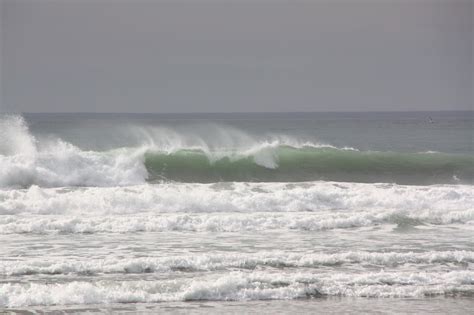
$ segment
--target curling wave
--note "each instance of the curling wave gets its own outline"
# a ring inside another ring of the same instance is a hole
[[[179,135],[166,131],[165,136],[171,138],[159,143],[148,139],[141,144],[134,147],[121,147],[104,151],[84,150],[59,138],[38,139],[31,134],[23,118],[19,116],[7,116],[0,119],[0,129],[2,133],[0,140],[0,187],[27,187],[34,185],[49,187],[78,186],[123,186],[141,184],[148,182],[172,181],[205,183],[225,181],[260,182],[295,182],[320,180],[350,182],[391,182],[401,184],[472,184],[474,180],[474,156],[448,154],[436,152],[415,153],[360,151],[353,148],[339,148],[326,144],[299,141],[283,136],[270,139],[256,141],[230,128],[228,137],[240,139],[228,141],[230,147],[208,143],[200,138],[187,142]],[[242,145],[246,141],[250,145]]]
[[[291,182],[320,180],[354,182],[392,182],[404,184],[457,183],[472,183],[474,174],[474,157],[453,155],[438,153],[363,152],[354,150],[325,147],[314,148],[310,146],[299,148],[287,146],[278,146],[270,149],[265,148],[255,152],[251,155],[244,154],[215,158],[202,151],[196,150],[181,150],[171,154],[156,152],[146,152],[145,157],[145,165],[148,171],[149,180],[156,180],[161,179],[188,182],[245,181],[272,181]]]
[[[317,269],[323,266],[343,266],[347,269],[357,267],[361,264],[368,264],[373,265],[377,268],[392,268],[410,264],[424,267],[426,269],[440,263],[453,265],[462,268],[470,264],[474,264],[474,251],[466,251],[400,252],[375,252],[359,251],[328,254],[315,252],[316,253],[302,253],[282,252],[239,253],[213,254],[199,254],[164,257],[121,258],[111,257],[97,259],[89,257],[82,259],[74,257],[48,259],[42,258],[29,258],[25,260],[18,260],[0,261],[0,274],[4,276],[43,275],[70,275],[125,274],[180,272],[185,271],[190,272],[227,270],[237,268],[245,270],[254,270],[258,268],[312,268]]]

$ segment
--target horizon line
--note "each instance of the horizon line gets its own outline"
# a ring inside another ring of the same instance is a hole
[[[6,112],[1,114],[70,114],[136,114],[134,115],[149,114],[177,115],[200,114],[295,114],[302,113],[300,114],[311,113],[332,113],[336,114],[341,113],[419,113],[442,112],[474,112],[474,109],[456,109],[452,110],[446,109],[441,110],[401,110],[399,111],[395,110],[383,111],[385,110],[363,111],[279,111],[267,112],[263,111],[247,112],[91,112],[87,111],[69,112],[54,112],[50,111],[38,112]]]

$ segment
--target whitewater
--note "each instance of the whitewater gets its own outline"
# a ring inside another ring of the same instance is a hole
[[[472,112],[439,112],[428,122],[426,113],[336,113],[138,115],[130,114],[1,114],[0,122],[0,309],[50,311],[130,311],[153,312],[166,310],[240,312],[245,305],[268,311],[330,309],[348,302],[353,310],[368,311],[374,307],[395,312],[401,307],[455,313],[471,310],[474,293],[474,161]]]

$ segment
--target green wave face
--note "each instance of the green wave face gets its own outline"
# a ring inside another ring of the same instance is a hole
[[[187,182],[248,181],[260,182],[267,181],[287,181],[292,182],[318,180],[337,181],[380,182],[391,182],[403,184],[474,183],[474,156],[433,153],[362,152],[353,150],[345,150],[329,148],[294,148],[284,146],[267,150],[262,150],[251,155],[227,154],[219,159],[215,153],[210,155],[198,150],[182,150],[172,153],[148,152],[145,156],[145,164],[149,174],[149,181],[168,180]]]

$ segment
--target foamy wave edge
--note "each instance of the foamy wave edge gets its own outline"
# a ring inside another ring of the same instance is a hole
[[[371,184],[324,182],[307,182],[303,183],[226,183],[208,184],[166,183],[154,185],[149,184],[125,187],[53,188],[43,188],[35,186],[21,190],[0,190],[0,221],[4,229],[7,224],[27,224],[36,222],[46,225],[67,225],[72,226],[86,224],[97,230],[110,220],[120,226],[120,221],[126,219],[128,226],[133,227],[133,223],[144,226],[144,230],[153,223],[157,225],[170,224],[175,221],[183,226],[204,224],[209,220],[221,221],[225,219],[214,216],[196,217],[192,214],[203,214],[236,213],[248,216],[257,220],[260,213],[268,213],[281,214],[299,212],[308,216],[301,219],[316,219],[329,224],[330,220],[342,223],[356,219],[360,221],[379,222],[393,217],[396,222],[398,216],[402,222],[404,217],[425,220],[434,223],[468,222],[474,219],[474,191],[471,186],[459,185],[407,186],[392,184]],[[240,218],[229,215],[227,220],[238,222]],[[165,214],[178,214],[182,217],[166,217]],[[43,217],[30,217],[26,214],[33,216],[39,215]],[[148,222],[140,223],[145,218]]]
[[[328,254],[324,253],[312,253],[300,254],[288,252],[276,252],[272,251],[249,254],[230,253],[226,254],[200,254],[165,257],[130,258],[78,259],[73,257],[41,259],[16,260],[0,261],[0,275],[7,276],[18,276],[38,274],[49,275],[64,275],[129,274],[175,272],[217,271],[232,268],[239,268],[252,270],[258,267],[272,268],[317,268],[321,266],[325,266],[361,264],[370,264],[375,265],[379,268],[388,267],[396,267],[406,264],[415,265],[448,264],[455,264],[463,266],[474,263],[474,251],[443,251],[421,252],[375,252],[359,251]]]
[[[289,274],[270,272],[235,272],[225,275],[208,275],[193,279],[182,279],[151,281],[110,281],[86,282],[77,281],[66,283],[50,284],[28,283],[14,283],[0,284],[0,305],[10,307],[45,305],[95,304],[110,303],[134,303],[205,300],[231,301],[314,298],[326,296],[375,297],[381,298],[396,297],[419,297],[441,295],[473,295],[474,271],[452,271],[447,273],[423,272],[414,273],[398,272],[383,272],[355,274],[317,274],[307,273]]]

